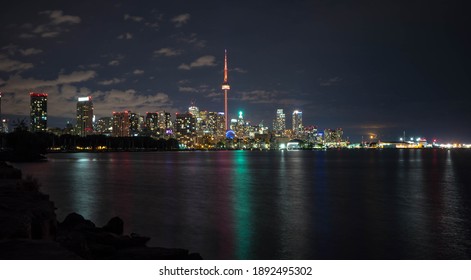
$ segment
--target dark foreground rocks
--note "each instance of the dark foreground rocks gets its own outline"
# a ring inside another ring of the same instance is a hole
[[[104,227],[98,227],[92,222],[88,220],[76,213],[71,213],[65,218],[63,222],[58,224],[57,240],[62,246],[75,253],[82,258],[87,259],[117,259],[148,260],[167,259],[171,260],[190,259],[201,259],[201,255],[194,253],[189,253],[188,250],[153,247],[147,247],[146,244],[151,238],[141,236],[137,234],[126,235],[122,235],[124,222],[118,217],[113,217]]]
[[[57,222],[54,204],[49,200],[49,196],[39,192],[39,183],[31,178],[22,179],[21,171],[0,161],[0,259],[8,259],[12,260],[21,259],[48,259],[52,260],[67,259],[152,260],[167,259],[171,260],[190,259],[201,259],[200,255],[184,249],[178,249],[150,247],[146,245],[150,238],[135,234],[123,235],[124,222],[118,217],[114,217],[104,226],[98,227],[91,221],[76,213],[69,214],[61,223]]]
[[[51,240],[55,239],[57,225],[54,204],[49,200],[49,196],[39,192],[39,186],[38,182],[30,178],[23,180],[21,178],[21,171],[10,166],[0,163],[0,240],[7,239],[18,239]]]

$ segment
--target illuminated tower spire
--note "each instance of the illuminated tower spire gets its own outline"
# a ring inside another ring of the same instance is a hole
[[[225,50],[224,67],[224,80],[222,86],[222,90],[224,91],[225,109],[224,113],[225,123],[225,129],[227,132],[228,128],[228,113],[227,94],[229,89],[230,91],[230,86],[228,83],[228,77],[227,58],[227,50]]]

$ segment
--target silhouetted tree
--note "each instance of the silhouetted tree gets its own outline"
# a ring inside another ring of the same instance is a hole
[[[44,154],[46,154],[48,145],[47,137],[44,136],[47,134],[37,134],[30,132],[25,129],[24,123],[20,122],[15,128],[13,132],[6,135],[6,146],[7,150],[4,155],[10,161],[35,161],[44,159]]]

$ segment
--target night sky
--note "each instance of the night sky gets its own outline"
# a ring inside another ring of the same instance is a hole
[[[49,126],[64,127],[67,120],[74,122],[77,97],[92,95],[96,118],[111,116],[113,111],[129,110],[143,114],[148,111],[185,112],[192,101],[202,110],[224,111],[222,88],[224,49],[229,51],[229,115],[234,118],[241,109],[253,125],[262,122],[271,128],[277,108],[283,108],[287,116],[287,126],[291,128],[291,112],[296,109],[303,111],[303,125],[316,125],[320,129],[341,127],[351,140],[357,141],[369,133],[379,134],[380,138],[396,140],[406,131],[407,136],[434,138],[443,141],[471,142],[471,100],[469,11],[463,1],[238,1],[10,1],[3,3],[0,12],[0,90],[3,94],[2,111],[11,121],[29,115],[29,91],[49,93],[48,106]]]

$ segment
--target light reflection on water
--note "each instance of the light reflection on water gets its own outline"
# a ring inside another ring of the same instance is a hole
[[[186,248],[200,253],[206,259],[402,259],[471,258],[471,216],[470,153],[466,151],[426,150],[375,150],[352,151],[340,150],[336,151],[275,152],[228,151],[208,152],[105,153],[101,154],[50,154],[48,162],[15,164],[26,175],[30,174],[42,181],[42,190],[51,195],[57,206],[59,220],[74,211],[80,213],[100,226],[113,216],[120,216],[125,220],[125,232],[135,232],[152,237],[151,245]]]

